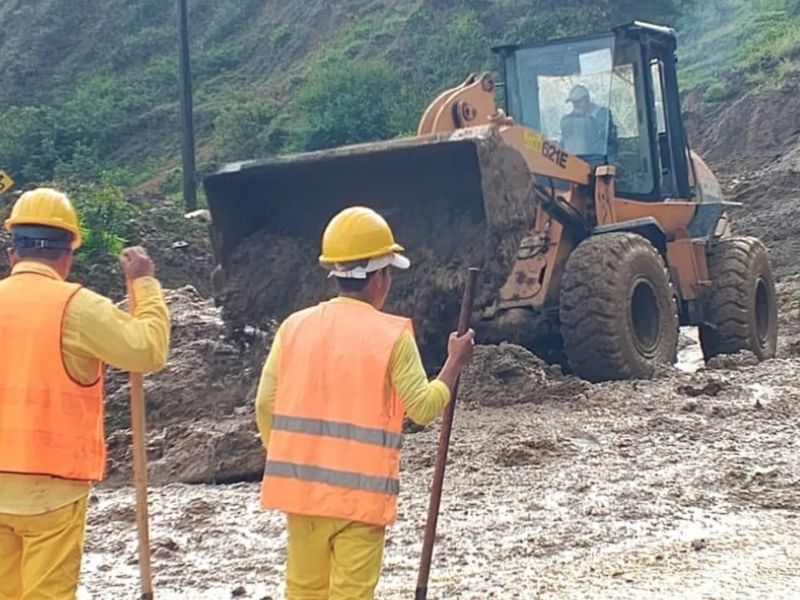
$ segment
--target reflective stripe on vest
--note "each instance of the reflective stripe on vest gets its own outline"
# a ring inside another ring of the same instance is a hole
[[[281,344],[275,409],[262,490],[262,507],[278,509],[290,513],[343,519],[385,526],[395,520],[399,481],[399,463],[402,440],[403,407],[388,381],[392,353],[399,338],[412,327],[409,320],[382,313],[363,303],[332,301],[290,316],[281,326]]]
[[[384,430],[357,426],[352,424],[328,421],[320,419],[314,419],[281,415],[275,415],[273,419],[273,430],[280,430],[353,440],[369,444],[391,448],[401,449],[403,437],[399,434]]]
[[[300,480],[327,483],[333,485],[386,494],[399,495],[399,480],[364,475],[357,473],[291,463],[272,461],[268,460],[265,467],[265,475],[274,475],[284,477],[289,477]]]
[[[14,350],[4,352],[0,364],[0,472],[50,475],[64,478],[89,481],[102,479],[105,468],[105,441],[103,427],[103,395],[101,372],[93,385],[83,385],[73,380],[66,371],[61,350],[63,318],[68,304],[80,286],[36,273],[22,272],[0,281],[0,339],[5,347]]]

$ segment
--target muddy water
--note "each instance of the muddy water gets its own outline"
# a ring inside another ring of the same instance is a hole
[[[570,394],[545,393],[537,403],[535,387],[527,401],[512,395],[508,406],[496,400],[489,406],[466,400],[457,413],[429,598],[439,598],[792,598],[800,594],[800,524],[799,407],[798,359],[780,359],[753,366],[745,360],[728,362],[727,367],[688,373],[673,369],[651,382],[619,382],[572,388]],[[166,486],[152,490],[154,567],[158,598],[281,598],[284,536],[282,516],[259,512],[257,483],[222,486]],[[134,597],[136,585],[136,548],[131,489],[97,489],[91,510],[81,599]],[[378,598],[409,598],[413,593],[437,436],[436,427],[406,438],[400,516],[389,537]],[[521,368],[518,374],[539,381],[539,389],[565,385],[565,381]]]
[[[703,368],[705,364],[701,346],[700,346],[697,327],[682,327],[680,331],[678,356],[675,366],[677,369],[688,373],[694,373]]]

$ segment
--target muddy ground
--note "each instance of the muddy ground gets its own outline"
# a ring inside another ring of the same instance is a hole
[[[790,598],[800,594],[800,518],[800,468],[797,461],[800,396],[796,375],[800,362],[795,356],[758,365],[746,357],[729,358],[720,367],[690,373],[672,369],[653,381],[590,385],[558,374],[518,347],[481,347],[473,371],[466,376],[456,421],[430,590],[430,598]],[[221,486],[173,484],[151,490],[155,579],[160,598],[282,598],[283,518],[257,510],[258,483]],[[82,598],[133,597],[136,580],[133,496],[131,488],[96,490],[91,510]],[[437,427],[406,437],[399,521],[389,534],[378,598],[410,598],[413,592],[437,437]],[[686,346],[683,354],[691,362],[693,346]]]
[[[680,363],[652,380],[592,385],[564,375],[517,346],[481,347],[462,383],[430,587],[432,599],[591,598],[800,598],[800,464],[797,459],[800,442],[800,315],[796,312],[800,287],[798,212],[800,208],[800,115],[792,95],[772,95],[726,105],[694,107],[689,136],[719,173],[730,198],[746,203],[736,214],[736,230],[762,237],[770,248],[777,273],[781,323],[779,358],[758,365],[752,356],[721,357],[705,368],[692,330],[682,331]],[[234,331],[223,323],[221,310],[207,299],[207,280],[190,273],[176,278],[171,296],[175,325],[172,357],[165,372],[147,378],[153,558],[158,599],[282,598],[283,517],[258,511],[258,483],[264,457],[255,430],[252,404],[258,373],[275,325],[268,315]],[[137,576],[133,491],[130,486],[125,374],[113,373],[109,381],[110,482],[93,491],[80,599],[136,598]],[[435,426],[406,436],[399,520],[389,533],[378,599],[412,598],[438,432]],[[172,253],[184,252],[183,237],[166,233]],[[209,249],[198,241],[199,265]],[[458,286],[451,271],[442,281]]]
[[[517,346],[478,346],[474,363],[462,380],[429,595],[430,599],[541,598],[793,598],[800,594],[799,504],[800,398],[796,301],[800,286],[796,278],[778,285],[784,328],[780,358],[759,364],[751,355],[720,357],[704,368],[694,331],[682,331],[680,362],[651,381],[615,382],[595,386],[566,375]],[[258,510],[258,478],[263,460],[252,419],[252,384],[232,387],[229,405],[213,394],[187,395],[159,380],[178,376],[170,370],[149,379],[148,396],[154,401],[176,393],[172,411],[153,410],[149,447],[153,482],[190,481],[206,483],[155,485],[151,490],[153,565],[159,599],[282,598],[283,517]],[[93,492],[80,599],[135,597],[137,577],[133,489],[104,485]],[[404,599],[413,594],[438,433],[436,426],[406,437],[399,518],[389,535],[377,598]],[[202,329],[225,340],[218,310],[184,290],[169,297],[176,310],[176,328]],[[125,431],[112,435],[112,455],[125,466],[128,439]],[[244,366],[242,381],[257,377]],[[201,311],[182,310],[196,301]],[[201,418],[186,418],[191,406]],[[181,359],[197,360],[189,350]],[[207,483],[238,480],[225,485]]]

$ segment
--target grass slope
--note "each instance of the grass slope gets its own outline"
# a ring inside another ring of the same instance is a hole
[[[198,153],[201,173],[222,161],[387,137],[413,131],[422,109],[440,90],[459,82],[470,72],[495,66],[488,48],[495,43],[531,38],[545,38],[604,29],[635,17],[675,23],[681,32],[681,71],[685,91],[698,90],[709,100],[723,100],[745,88],[777,89],[800,67],[800,0],[661,0],[644,4],[625,0],[309,0],[289,3],[278,0],[189,0]],[[174,3],[157,0],[35,0],[7,0],[0,4],[0,118],[4,125],[0,143],[0,167],[11,171],[19,183],[66,178],[98,179],[103,172],[107,181],[133,187],[178,163],[179,147],[177,52]],[[177,192],[179,176],[159,177],[164,192]]]

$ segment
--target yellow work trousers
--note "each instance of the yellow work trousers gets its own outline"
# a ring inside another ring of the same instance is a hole
[[[289,514],[287,518],[288,524],[288,551],[286,577],[287,588],[286,600],[371,600],[380,575],[386,528],[337,519],[293,515]]]
[[[57,510],[37,515],[16,515],[0,513],[0,600],[70,600],[76,597],[84,539],[87,501],[85,497]]]

